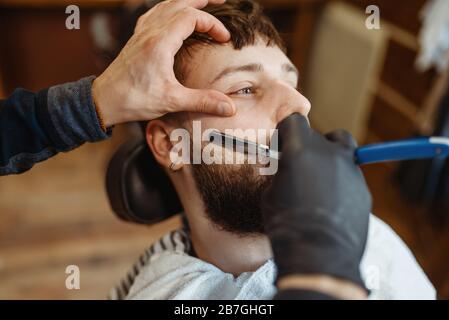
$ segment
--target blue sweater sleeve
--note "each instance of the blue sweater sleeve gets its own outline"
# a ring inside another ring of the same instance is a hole
[[[44,160],[60,152],[65,152],[73,149],[86,142],[94,142],[103,140],[111,136],[111,130],[104,132],[100,125],[92,97],[92,82],[95,77],[91,76],[75,82],[59,85],[34,93],[20,88],[15,90],[9,98],[0,101],[0,175],[15,174],[23,172],[29,169],[36,163]]]

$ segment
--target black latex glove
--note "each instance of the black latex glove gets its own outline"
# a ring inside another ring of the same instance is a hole
[[[354,153],[356,143],[350,134],[342,130],[323,136],[312,130],[304,117],[298,114],[293,114],[281,122],[278,128],[282,154],[278,170],[271,186],[266,192],[262,206],[266,232],[271,241],[274,257],[278,270],[278,279],[286,275],[301,274],[314,274],[327,275],[349,280],[365,289],[360,273],[359,266],[366,245],[369,216],[371,209],[371,197],[360,169],[354,162]]]

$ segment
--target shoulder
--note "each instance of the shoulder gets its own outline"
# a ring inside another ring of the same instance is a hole
[[[413,254],[404,242],[388,224],[371,214],[367,243],[365,253],[361,265],[361,270],[367,286],[371,291],[370,298],[377,299],[435,299],[435,290],[422,269],[416,260]]]

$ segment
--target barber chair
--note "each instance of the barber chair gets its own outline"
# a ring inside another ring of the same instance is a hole
[[[175,215],[183,210],[177,195],[169,179],[157,163],[147,145],[138,122],[129,125],[139,133],[135,135],[117,149],[110,161],[107,169],[106,180],[106,188],[110,204],[115,214],[122,220],[142,224],[153,224]],[[133,33],[138,17],[162,0],[147,0],[130,10],[121,10],[118,44],[117,53],[125,44]]]
[[[106,176],[106,188],[109,201],[113,211],[121,219],[130,222],[149,225],[159,222],[179,213],[183,210],[175,190],[168,177],[160,166],[158,165],[144,139],[141,135],[132,137],[126,142],[120,146],[111,159],[108,166]]]

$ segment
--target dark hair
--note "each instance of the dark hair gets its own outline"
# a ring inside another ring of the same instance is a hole
[[[221,21],[231,34],[231,42],[235,50],[243,49],[243,47],[255,44],[259,37],[266,42],[267,46],[277,46],[285,52],[286,50],[282,39],[274,26],[268,17],[264,14],[261,6],[256,2],[252,0],[227,0],[224,4],[208,6],[202,10],[209,13]],[[175,57],[174,68],[178,81],[183,82],[185,78],[185,69],[183,65],[190,54],[189,49],[198,44],[218,44],[207,34],[195,32],[188,38],[184,41],[183,45]]]

